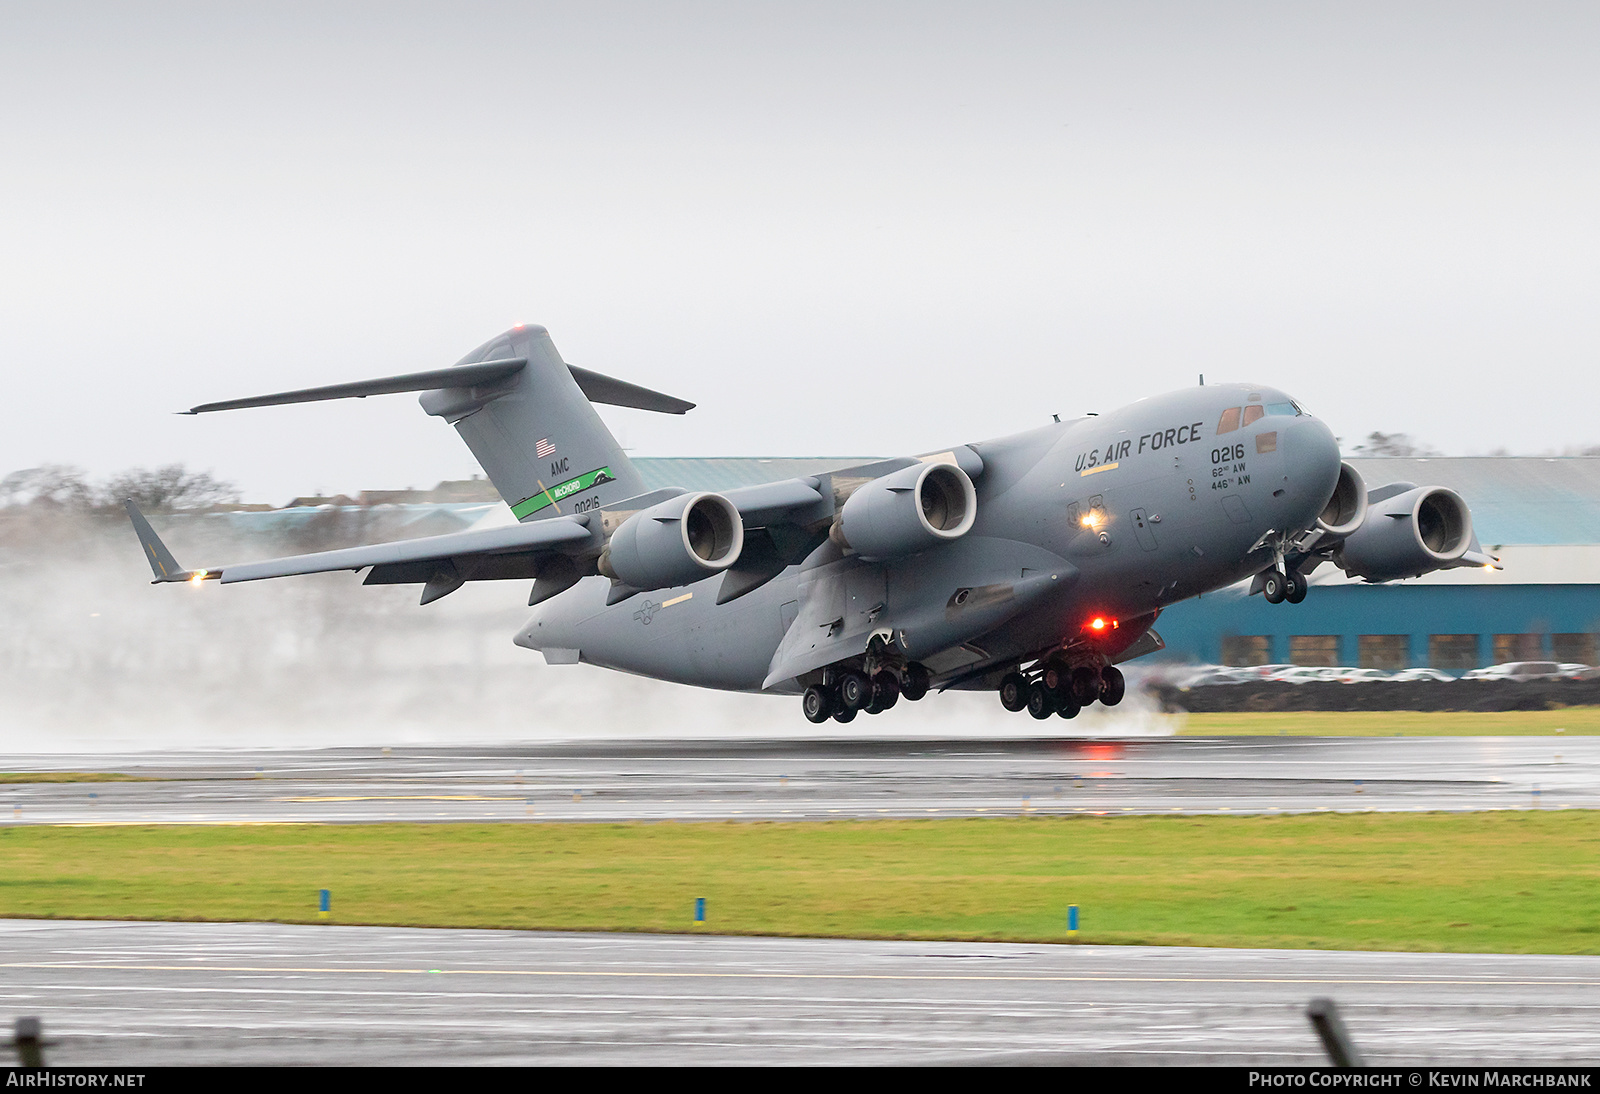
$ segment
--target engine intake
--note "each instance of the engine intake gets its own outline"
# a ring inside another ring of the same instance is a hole
[[[831,533],[836,543],[852,549],[867,560],[902,557],[963,536],[976,520],[977,494],[969,476],[954,464],[932,463],[911,466],[867,483],[856,490],[845,503]]]
[[[1348,536],[1361,526],[1368,513],[1368,494],[1364,481],[1358,472],[1347,463],[1341,463],[1339,474],[1333,494],[1317,519],[1316,527],[1323,532],[1336,536]]]
[[[1464,500],[1452,490],[1440,487],[1417,487],[1370,505],[1364,521],[1340,546],[1335,560],[1348,573],[1375,582],[1415,576],[1450,565],[1467,553],[1473,538],[1470,512]]]
[[[735,505],[720,494],[702,492],[681,495],[632,515],[616,529],[600,561],[600,572],[639,590],[653,590],[689,584],[733,566],[743,547],[743,523]]]

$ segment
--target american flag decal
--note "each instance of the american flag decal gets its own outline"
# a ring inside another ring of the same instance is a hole
[[[544,458],[550,456],[557,450],[548,438],[537,440],[536,447],[536,458]]]

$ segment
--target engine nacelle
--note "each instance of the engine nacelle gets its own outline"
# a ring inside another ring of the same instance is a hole
[[[639,590],[653,590],[689,584],[726,569],[737,561],[743,545],[743,522],[734,504],[720,494],[702,492],[681,495],[632,515],[616,529],[600,562],[600,572]]]
[[[1341,463],[1340,471],[1333,494],[1318,518],[1315,526],[1323,532],[1333,536],[1348,536],[1360,528],[1368,513],[1368,494],[1364,481],[1357,471],[1347,463]]]
[[[846,500],[831,534],[835,541],[869,560],[907,556],[964,535],[975,522],[977,501],[975,489],[968,475],[957,466],[943,462],[914,465],[862,485]]]
[[[1452,490],[1440,487],[1418,487],[1369,505],[1365,520],[1339,547],[1334,559],[1347,573],[1375,582],[1415,576],[1450,565],[1465,555],[1473,540],[1470,512],[1462,498]]]

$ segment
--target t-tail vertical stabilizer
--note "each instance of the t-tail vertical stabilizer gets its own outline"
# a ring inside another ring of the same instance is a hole
[[[600,418],[570,367],[563,361],[544,327],[531,325],[509,331],[467,355],[457,366],[504,359],[524,359],[527,365],[499,381],[479,386],[442,388],[424,393],[418,401],[429,414],[444,418],[454,426],[520,522],[579,512],[645,493],[642,479]]]
[[[543,326],[523,324],[490,341],[449,368],[206,404],[189,409],[190,414],[264,406],[417,391],[424,410],[453,424],[520,522],[581,513],[646,493],[642,480],[591,404],[596,402],[675,414],[694,408],[692,403],[564,363]]]

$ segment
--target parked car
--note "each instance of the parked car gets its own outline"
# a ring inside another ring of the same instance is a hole
[[[1357,668],[1344,671],[1333,678],[1342,683],[1383,682],[1391,680],[1391,673],[1382,670],[1367,668]]]
[[[1443,682],[1452,682],[1457,678],[1439,669],[1419,667],[1402,670],[1394,674],[1391,679],[1396,682],[1422,682],[1426,681]]]
[[[1204,666],[1180,681],[1177,686],[1184,688],[1256,682],[1259,678],[1250,667]]]
[[[1277,673],[1270,677],[1271,681],[1295,684],[1301,684],[1311,682],[1325,682],[1332,678],[1334,674],[1349,670],[1337,668],[1302,666],[1295,666]]]
[[[1555,662],[1541,661],[1528,661],[1506,663],[1473,670],[1463,675],[1462,680],[1508,680],[1520,682],[1537,679],[1554,679],[1562,676],[1561,665]]]

